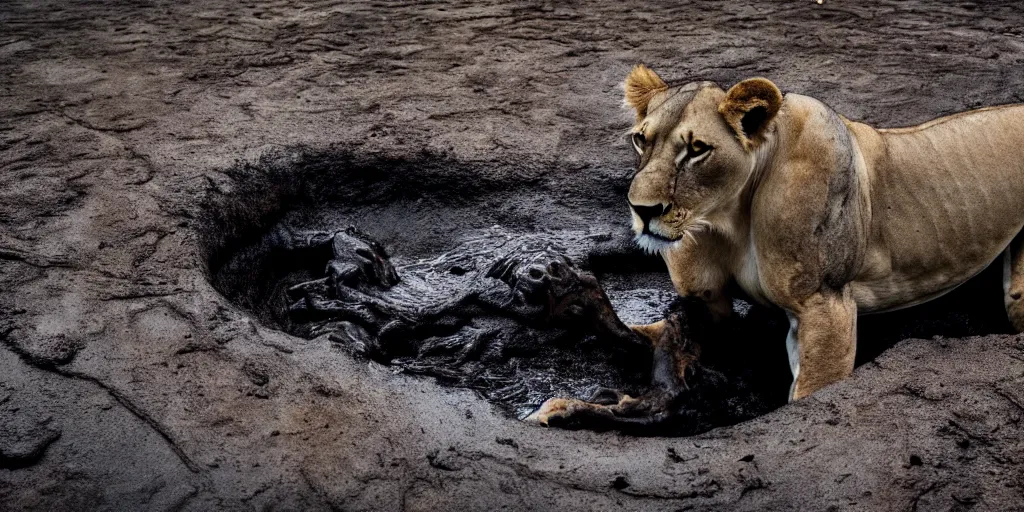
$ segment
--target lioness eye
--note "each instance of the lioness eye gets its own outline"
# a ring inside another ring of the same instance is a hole
[[[637,152],[642,154],[644,145],[646,144],[646,138],[642,132],[635,132],[631,138],[633,145]]]
[[[691,155],[696,156],[701,154],[710,149],[710,146],[702,141],[698,140],[691,141]]]

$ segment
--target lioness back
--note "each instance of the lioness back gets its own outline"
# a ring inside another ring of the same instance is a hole
[[[871,229],[863,269],[852,284],[855,299],[862,312],[883,311],[920,303],[950,290],[979,272],[992,262],[1024,226],[1024,130],[1018,129],[1024,117],[1024,105],[1010,105],[966,112],[934,120],[915,127],[876,130],[860,123],[849,123],[865,160],[871,193]]]
[[[855,364],[857,315],[905,307],[931,300],[970,279],[1002,254],[1003,302],[1013,328],[1024,333],[1024,168],[1024,131],[1018,129],[1024,114],[1024,106],[994,107],[942,118],[911,128],[879,129],[846,120],[832,108],[813,97],[783,92],[767,78],[753,77],[725,89],[704,81],[672,86],[647,67],[638,64],[624,82],[625,99],[637,115],[629,136],[639,161],[627,195],[633,229],[640,247],[663,255],[679,295],[703,299],[712,311],[728,312],[734,284],[748,298],[783,309],[791,324],[785,343],[794,380],[789,395],[796,400],[851,375]],[[657,332],[657,326],[648,326],[639,332]]]

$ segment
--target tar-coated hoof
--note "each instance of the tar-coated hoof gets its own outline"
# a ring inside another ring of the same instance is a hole
[[[524,419],[525,422],[543,426],[556,426],[570,414],[572,400],[561,398],[552,398],[545,401],[539,408]]]

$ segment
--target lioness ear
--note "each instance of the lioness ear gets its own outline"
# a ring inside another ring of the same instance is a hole
[[[652,70],[642,64],[636,64],[624,81],[625,103],[635,109],[638,121],[647,115],[647,107],[652,97],[657,93],[668,89],[668,85]]]
[[[782,94],[775,84],[765,78],[751,78],[738,83],[730,88],[718,108],[719,112],[736,133],[740,140],[747,149],[751,149],[759,143],[769,124],[778,112],[782,104],[783,98]]]

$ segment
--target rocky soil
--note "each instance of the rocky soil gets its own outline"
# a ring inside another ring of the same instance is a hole
[[[454,232],[496,224],[526,232],[557,228],[582,232],[619,221],[633,157],[622,134],[630,123],[617,86],[634,63],[647,62],[667,78],[711,79],[725,85],[752,75],[768,76],[785,90],[816,96],[850,117],[884,126],[904,125],[974,107],[1024,100],[1024,6],[1012,2],[841,1],[627,2],[208,2],[7,1],[0,4],[0,301],[0,508],[13,510],[254,509],[428,510],[851,509],[876,510],[1024,510],[1024,338],[999,333],[973,337],[956,315],[944,315],[936,339],[907,339],[860,366],[850,380],[751,421],[686,438],[648,438],[532,427],[510,418],[479,397],[354,357],[321,338],[303,339],[283,333],[250,305],[230,300],[213,283],[216,268],[284,218],[312,224],[346,216],[336,199],[359,197],[367,227],[396,254],[425,255],[445,250]],[[436,191],[465,189],[467,200],[436,213]],[[412,170],[406,188],[383,190],[379,177]],[[509,190],[540,193],[552,203],[506,200]],[[410,229],[436,233],[408,245]]]

